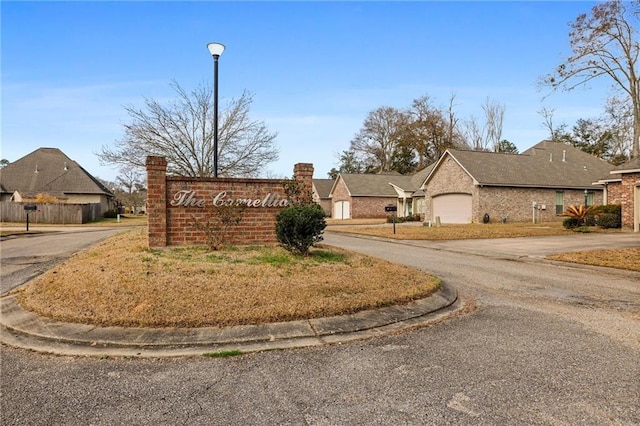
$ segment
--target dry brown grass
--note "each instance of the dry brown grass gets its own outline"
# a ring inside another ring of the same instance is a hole
[[[146,228],[139,228],[111,238],[88,250],[78,254],[62,265],[43,274],[18,294],[19,302],[27,309],[58,320],[102,325],[139,326],[168,326],[185,327],[254,324],[328,316],[350,313],[365,309],[405,302],[427,296],[435,291],[441,283],[438,279],[420,271],[351,252],[325,248],[312,250],[313,256],[306,258],[295,257],[278,247],[254,247],[212,252],[202,248],[183,248],[151,251],[146,246]]]
[[[626,248],[606,250],[584,251],[578,252],[564,253],[548,256],[547,259],[575,263],[624,269],[640,272],[640,247],[636,248]]]
[[[565,230],[559,222],[538,224],[525,223],[445,225],[438,227],[427,227],[417,223],[396,224],[396,234],[393,234],[393,224],[388,224],[373,226],[331,226],[326,229],[330,231],[359,234],[379,237],[412,240],[449,240],[495,238],[504,238],[561,235],[569,235],[574,232]]]

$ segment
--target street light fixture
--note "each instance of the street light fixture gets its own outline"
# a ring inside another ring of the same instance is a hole
[[[226,47],[222,44],[213,42],[207,44],[207,48],[213,57],[214,61],[214,177],[218,178],[218,59]]]

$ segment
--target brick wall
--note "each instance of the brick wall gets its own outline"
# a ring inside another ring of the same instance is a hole
[[[161,157],[147,157],[148,190],[149,247],[202,245],[206,244],[206,234],[194,227],[195,220],[203,221],[207,216],[215,213],[214,203],[218,205],[228,204],[241,205],[241,222],[231,228],[232,244],[244,245],[277,243],[275,232],[276,216],[288,203],[282,180],[276,179],[210,178],[198,178],[166,176],[166,160]],[[294,178],[302,183],[304,192],[311,193],[313,170],[313,164],[299,163],[294,166]]]
[[[570,205],[579,205],[584,204],[584,190],[568,189],[520,188],[508,187],[483,187],[478,189],[478,207],[476,211],[474,204],[474,222],[480,223],[484,214],[488,213],[492,221],[500,221],[503,215],[507,215],[509,221],[520,222],[533,221],[533,201],[540,207],[535,210],[536,220],[541,222],[560,221],[565,218],[556,214],[556,191],[564,192],[564,198],[563,211]],[[597,205],[602,204],[603,198],[602,190],[595,189],[589,191],[593,193],[593,202]]]
[[[353,197],[352,208],[351,206],[352,218],[356,219],[359,218],[386,218],[389,213],[385,212],[385,206],[391,204],[395,206],[397,205],[397,198],[393,197]]]
[[[622,179],[620,183],[609,184],[608,189],[608,204],[621,204],[622,224],[622,228],[634,228],[634,204],[635,200],[634,193],[639,183],[640,185],[640,173],[628,173],[622,175]]]

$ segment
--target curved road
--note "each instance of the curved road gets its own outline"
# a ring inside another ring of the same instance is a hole
[[[124,230],[122,227],[113,228],[109,227],[42,227],[43,233],[23,235],[16,237],[3,237],[0,243],[0,294],[3,294],[21,285],[55,265],[65,260],[75,253]]]
[[[640,425],[640,274],[601,268],[583,268],[541,261],[514,247],[502,254],[500,241],[461,244],[406,244],[327,233],[325,242],[434,272],[458,288],[467,308],[458,315],[426,328],[343,345],[260,353],[229,358],[147,359],[96,359],[48,356],[11,348],[2,347],[2,424],[228,424],[365,425],[375,424],[550,425]]]

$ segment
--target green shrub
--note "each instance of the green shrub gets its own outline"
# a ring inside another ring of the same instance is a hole
[[[395,223],[401,223],[419,221],[421,220],[420,215],[407,215],[409,216],[401,217],[395,217]],[[394,216],[389,214],[386,218],[386,222],[391,224],[394,220]]]
[[[574,229],[581,225],[583,221],[579,218],[575,217],[568,217],[563,220],[563,227],[566,229]]]
[[[592,210],[591,214],[596,215],[598,215],[606,213],[616,214],[620,215],[621,213],[621,205],[617,204],[611,204],[609,205],[600,205],[596,207]]]
[[[587,218],[587,224],[591,226],[599,226],[603,228],[621,228],[621,205],[611,204],[613,205],[602,205],[594,207]]]
[[[603,213],[597,217],[597,223],[600,227],[605,229],[614,228],[621,228],[621,215],[613,213]]]
[[[317,242],[322,240],[322,233],[326,226],[323,209],[320,205],[314,203],[305,205],[295,205],[284,209],[277,215],[276,232],[278,240],[285,249],[291,252],[303,255],[307,255],[310,247]]]
[[[105,211],[103,215],[104,218],[117,218],[118,213],[116,209],[110,209],[112,210]]]

